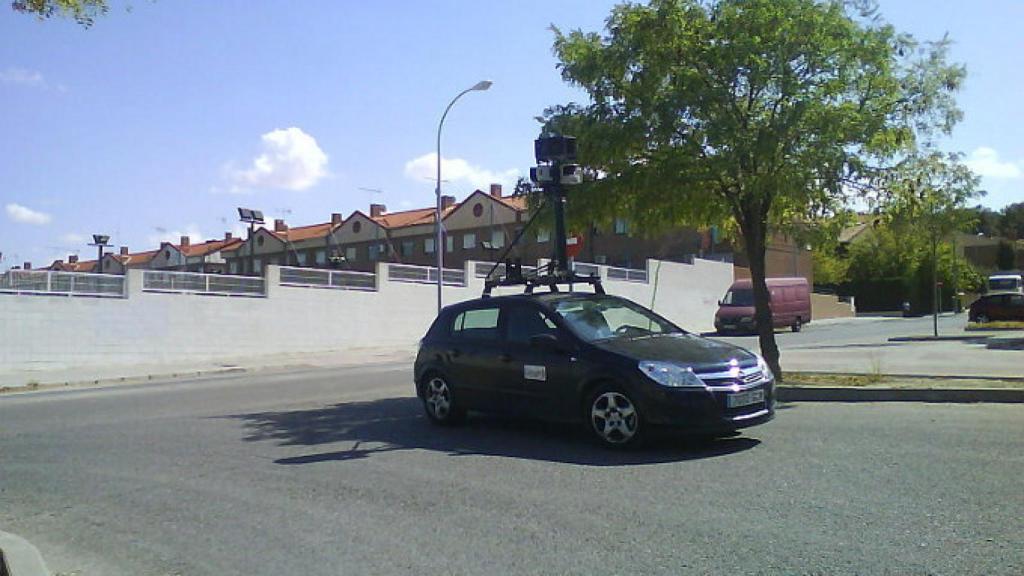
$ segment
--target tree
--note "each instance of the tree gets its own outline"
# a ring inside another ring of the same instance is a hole
[[[76,22],[84,27],[89,27],[94,23],[94,19],[107,13],[109,8],[105,0],[13,0],[12,7],[15,11],[36,15],[39,19],[47,19],[55,16],[73,18]]]
[[[719,225],[740,235],[750,260],[761,352],[780,379],[779,352],[774,339],[765,276],[765,241],[771,230],[786,233],[837,212],[854,196],[877,198],[879,177],[936,133],[948,133],[961,116],[953,97],[965,74],[963,67],[946,63],[947,41],[921,44],[882,21],[870,5],[848,10],[849,3],[806,0],[652,0],[649,5],[623,4],[614,8],[606,23],[606,35],[555,29],[554,49],[564,81],[587,91],[590,103],[555,105],[546,111],[545,131],[579,136],[580,161],[604,176],[574,189],[570,207],[586,220],[605,221],[621,213],[648,229],[678,225]]]
[[[1014,270],[1016,267],[1016,256],[1013,247],[1009,242],[1003,240],[999,242],[997,250],[997,268],[1000,270]]]
[[[1003,208],[999,217],[999,230],[1002,235],[1012,240],[1024,239],[1024,202],[1011,204]]]

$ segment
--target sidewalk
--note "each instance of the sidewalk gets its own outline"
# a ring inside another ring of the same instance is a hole
[[[201,376],[236,372],[274,369],[358,366],[384,363],[405,362],[412,363],[417,350],[413,347],[391,347],[387,348],[359,348],[311,353],[290,353],[252,357],[230,357],[219,360],[200,360],[187,362],[102,365],[26,371],[0,371],[0,389],[28,389],[42,387],[88,384],[121,383],[130,383],[176,377]]]

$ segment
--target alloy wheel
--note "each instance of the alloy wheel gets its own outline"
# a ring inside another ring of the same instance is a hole
[[[439,421],[443,421],[447,419],[451,412],[451,392],[445,380],[439,377],[434,377],[429,380],[426,388],[425,401],[430,414]]]
[[[609,444],[618,445],[626,444],[633,439],[639,429],[639,419],[636,409],[631,401],[622,393],[614,391],[608,391],[598,395],[594,400],[591,406],[591,425],[600,438]]]

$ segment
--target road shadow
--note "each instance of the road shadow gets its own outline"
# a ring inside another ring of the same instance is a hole
[[[757,439],[736,436],[714,440],[703,440],[663,431],[654,434],[644,446],[627,450],[610,450],[592,443],[580,426],[472,414],[465,424],[457,427],[441,427],[431,424],[423,414],[418,398],[388,398],[373,401],[344,403],[315,409],[241,414],[227,417],[243,421],[246,432],[243,440],[249,442],[273,441],[280,446],[325,446],[337,443],[350,444],[347,448],[278,459],[277,464],[294,465],[363,459],[377,453],[405,450],[429,450],[453,456],[488,455],[594,466],[616,466],[663,463],[719,457],[751,449],[761,443]]]

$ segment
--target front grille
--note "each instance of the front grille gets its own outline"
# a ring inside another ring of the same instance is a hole
[[[745,384],[748,384],[756,382],[760,380],[762,376],[759,370],[745,375],[741,377],[741,381]]]

